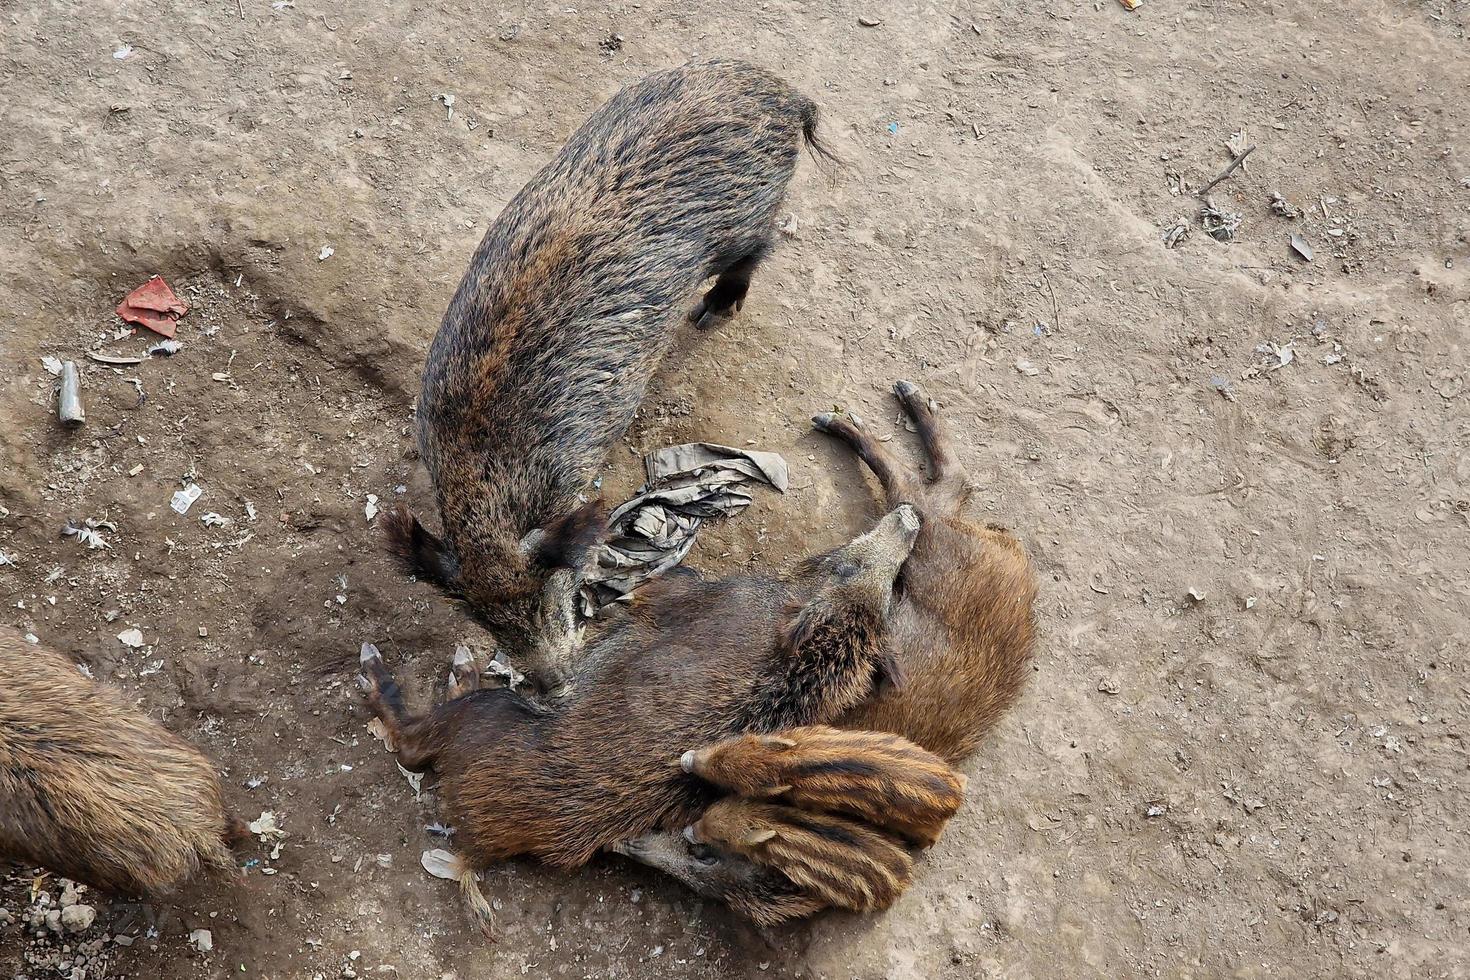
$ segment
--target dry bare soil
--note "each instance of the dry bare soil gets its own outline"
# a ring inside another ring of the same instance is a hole
[[[1113,0],[971,3],[488,3],[223,0],[0,3],[0,552],[1,620],[83,660],[220,761],[231,803],[248,816],[274,810],[289,833],[277,860],[260,846],[239,889],[204,884],[159,907],[98,901],[97,935],[136,936],[91,977],[335,977],[1426,977],[1470,975],[1466,630],[1470,601],[1470,417],[1465,389],[1470,335],[1470,5],[1464,1],[1150,0],[1131,14]],[[957,430],[987,518],[1018,529],[1044,575],[1037,668],[1025,699],[972,762],[969,801],[900,904],[880,917],[831,916],[764,935],[653,874],[610,859],[573,876],[516,864],[488,874],[503,933],[495,946],[471,933],[452,887],[418,868],[434,819],[371,736],[352,680],[359,643],[376,640],[421,700],[431,696],[458,638],[486,642],[457,611],[389,567],[365,512],[367,495],[429,503],[411,452],[412,403],[424,350],[487,221],[597,104],[644,73],[717,53],[773,66],[818,100],[844,169],[828,177],[804,163],[788,205],[797,222],[736,320],[683,340],[605,479],[614,500],[638,483],[638,456],[661,444],[701,439],[779,450],[793,463],[794,488],[704,536],[690,561],[703,571],[780,567],[853,534],[876,510],[865,476],[848,454],[808,431],[813,411],[849,406],[908,443],[886,391],[895,377],[925,383]],[[85,350],[141,350],[144,339],[113,339],[119,297],[159,272],[191,302],[178,355],[118,371],[84,361]],[[1211,196],[1243,220],[1229,243],[1203,234],[1193,193],[1223,168],[1238,132],[1258,150]],[[44,355],[84,362],[88,424],[74,433],[56,425]],[[58,536],[68,518],[112,521],[101,551]],[[23,975],[29,938],[0,925],[0,970]],[[19,873],[0,886],[0,907],[22,916],[32,884]],[[167,505],[187,477],[205,493],[185,517]],[[146,645],[132,650],[115,637],[134,626]],[[1163,238],[1180,221],[1192,229],[1174,249]],[[187,939],[210,928],[210,954]]]

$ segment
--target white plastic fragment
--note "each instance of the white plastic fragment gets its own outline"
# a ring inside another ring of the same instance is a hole
[[[134,50],[132,45],[124,44],[113,52],[113,57],[117,60],[122,60],[127,58]]]
[[[130,628],[118,634],[117,639],[125,645],[131,648],[141,648],[145,643],[143,635],[140,629],[136,628]]]
[[[197,485],[191,483],[181,490],[175,492],[170,503],[171,509],[180,514],[186,514],[191,507],[202,495],[203,490]]]
[[[321,248],[318,257],[319,261],[324,261],[329,258],[334,254],[334,247],[327,245]]]
[[[367,521],[372,521],[375,517],[379,510],[378,505],[379,498],[374,494],[368,494],[366,498],[365,513]]]
[[[211,952],[213,948],[212,937],[212,932],[207,929],[195,929],[189,934],[190,941],[198,952],[203,953]]]
[[[43,356],[41,359],[43,366],[48,373],[54,377],[59,376],[63,368],[62,362],[58,358],[51,356]]]

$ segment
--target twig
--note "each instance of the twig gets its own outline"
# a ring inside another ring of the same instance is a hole
[[[1244,161],[1248,155],[1256,149],[1256,145],[1253,144],[1240,152],[1221,173],[1196,193],[1197,197],[1203,198],[1207,193],[1233,173]]]
[[[240,19],[243,21],[245,18],[243,7],[243,0],[237,0],[237,7],[239,14]]]

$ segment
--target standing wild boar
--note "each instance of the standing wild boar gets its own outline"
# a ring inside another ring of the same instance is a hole
[[[885,622],[903,683],[889,686],[845,713],[834,724],[842,728],[896,733],[952,764],[968,756],[1020,694],[1028,674],[1033,643],[1033,609],[1037,586],[1032,566],[1020,544],[1009,532],[973,521],[966,512],[971,490],[931,405],[917,386],[900,381],[893,390],[914,425],[930,465],[927,476],[904,464],[850,416],[826,414],[814,418],[815,427],[848,443],[875,474],[889,506],[910,501],[924,514],[924,525],[901,575],[901,588]],[[779,862],[791,857],[773,852],[759,868],[740,852],[706,842],[690,842],[677,832],[659,832],[619,845],[617,851],[673,874],[698,893],[720,901],[765,924],[805,915],[834,903],[780,874]],[[883,790],[868,791],[855,779],[846,792],[868,794],[845,801],[846,812],[860,812],[896,799]],[[919,808],[888,817],[908,821],[933,808],[931,800],[921,799]],[[690,744],[684,748],[708,752],[708,746]],[[875,766],[885,763],[877,756],[865,761]]]
[[[772,247],[775,221],[802,144],[825,154],[816,139],[817,107],[779,78],[739,61],[703,61],[652,75],[624,89],[598,109],[495,219],[473,257],[429,350],[418,405],[419,447],[435,487],[443,537],[430,533],[405,509],[386,517],[390,547],[410,571],[464,602],[546,692],[563,694],[581,638],[574,600],[579,569],[603,529],[604,517],[597,503],[578,504],[593,471],[627,428],[697,286],[713,275],[715,281],[686,317],[703,327],[740,309],[755,269]]]
[[[0,631],[0,842],[0,860],[43,866],[61,875],[107,891],[153,897],[170,892],[202,868],[234,872],[230,846],[249,837],[244,824],[226,812],[217,775],[207,757],[125,701],[115,690],[90,680],[62,655],[26,642],[12,631]]]

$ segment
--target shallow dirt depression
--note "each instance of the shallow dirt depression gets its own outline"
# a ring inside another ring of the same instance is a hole
[[[1470,887],[1465,814],[1470,475],[1466,381],[1470,304],[1470,178],[1465,1],[1370,3],[1107,2],[904,4],[415,4],[212,0],[202,4],[0,4],[0,339],[0,553],[1,621],[76,656],[219,760],[231,803],[249,819],[272,810],[288,833],[277,857],[258,843],[237,891],[207,884],[153,907],[84,896],[100,913],[88,933],[39,946],[21,925],[38,901],[23,871],[0,884],[0,973],[52,977],[62,957],[91,959],[86,976],[663,977],[1466,976]],[[698,438],[784,452],[794,486],[701,538],[690,563],[704,571],[778,567],[849,536],[876,512],[866,477],[846,452],[808,431],[812,412],[850,406],[912,451],[886,390],[896,377],[924,383],[957,431],[986,517],[1017,529],[1044,573],[1037,668],[1025,699],[970,763],[970,799],[895,910],[870,918],[834,915],[765,935],[643,870],[609,859],[573,876],[515,864],[488,873],[502,940],[489,946],[470,930],[454,888],[419,869],[436,818],[373,739],[352,676],[360,642],[377,641],[418,704],[435,694],[457,639],[483,640],[454,609],[388,566],[365,512],[367,498],[429,500],[411,452],[412,402],[423,352],[485,224],[596,104],[645,72],[716,53],[776,67],[822,105],[824,132],[849,165],[829,178],[804,162],[788,205],[796,221],[735,321],[682,343],[605,478],[612,499],[634,488],[643,451]],[[82,354],[146,346],[111,339],[118,299],[159,272],[195,307],[179,326],[180,354],[114,372]],[[1259,148],[1211,196],[1243,220],[1229,243],[1204,235],[1191,194],[1230,162],[1225,143],[1238,131]],[[87,425],[71,433],[57,425],[43,355],[84,363]],[[114,522],[93,552],[58,534],[68,519]],[[205,493],[185,517],[167,505],[190,475]],[[1191,228],[1176,249],[1162,243],[1177,222]],[[136,626],[143,648],[115,639]]]

